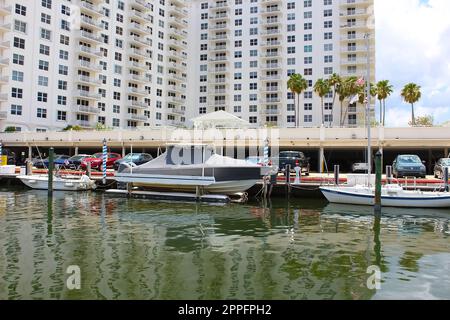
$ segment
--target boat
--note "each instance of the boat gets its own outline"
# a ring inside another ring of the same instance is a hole
[[[381,203],[383,207],[412,208],[450,208],[450,193],[446,192],[427,192],[416,190],[411,191],[405,190],[400,185],[387,185],[382,186]],[[349,186],[341,186],[320,187],[320,189],[330,203],[349,204],[357,205],[374,206],[375,204],[375,187],[365,185]]]
[[[174,192],[188,192],[229,195],[245,192],[273,170],[272,167],[249,163],[244,160],[238,160],[216,154],[213,146],[202,144],[173,144],[167,146],[166,151],[158,157],[140,166],[136,166],[131,163],[122,163],[115,177],[118,183],[131,184],[135,187],[140,187],[145,189],[160,190]]]
[[[87,175],[80,176],[53,176],[53,190],[58,191],[83,191],[92,190],[96,188],[95,181],[91,180]],[[48,175],[20,175],[16,177],[21,180],[25,185],[33,189],[44,190],[48,190]]]

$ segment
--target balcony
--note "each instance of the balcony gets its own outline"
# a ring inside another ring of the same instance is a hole
[[[79,5],[81,11],[89,14],[90,15],[99,16],[103,16],[103,10],[99,7],[95,5],[88,3],[84,1],[79,1],[78,5]]]
[[[74,93],[74,97],[78,97],[87,99],[96,100],[100,100],[102,96],[101,95],[90,91],[82,90],[76,90]]]
[[[216,22],[221,21],[228,21],[226,22],[230,21],[230,16],[227,14],[215,14],[217,15],[213,15],[209,17],[209,20]]]
[[[9,81],[9,76],[5,75],[7,76],[0,75],[0,84],[7,84]]]
[[[279,97],[275,98],[264,98],[260,100],[260,103],[265,104],[277,104],[281,103],[281,98]]]
[[[9,49],[11,46],[11,42],[9,41],[4,41],[0,42],[0,48],[7,49]]]
[[[279,51],[275,52],[266,52],[261,54],[260,57],[262,58],[266,58],[270,59],[273,58],[277,58],[281,59],[282,57],[282,53]]]
[[[340,6],[343,7],[349,7],[347,6],[354,7],[366,7],[372,5],[373,5],[373,0],[345,0],[340,2]]]
[[[152,8],[152,6],[150,4],[143,0],[131,0],[131,5],[141,10],[146,11],[151,10]]]
[[[267,8],[260,11],[261,15],[269,15],[280,14],[282,13],[281,9],[277,7],[278,8],[268,8],[270,7]]]
[[[7,102],[9,97],[9,94],[7,93],[0,93],[0,101],[3,102]]]
[[[265,27],[276,26],[280,26],[282,24],[281,19],[264,19],[261,21],[262,23]]]
[[[0,111],[0,120],[6,120],[8,115],[9,114],[5,111]]]
[[[266,70],[278,70],[282,68],[282,65],[280,64],[265,64],[267,65],[263,65],[262,64],[261,69]]]
[[[96,122],[87,120],[78,120],[74,123],[77,125],[84,128],[94,128],[97,124]]]
[[[5,59],[1,59],[0,62],[0,66],[3,67],[9,66],[10,60],[9,58],[3,58]]]
[[[78,75],[77,79],[76,80],[77,83],[82,83],[95,86],[99,86],[103,83],[102,82],[101,80],[86,76],[82,75]]]
[[[103,30],[102,25],[94,20],[86,16],[81,16],[80,23],[81,26],[85,26],[94,28],[100,31],[101,30]]]
[[[172,58],[177,59],[185,60],[187,57],[187,56],[178,52],[174,50],[169,50],[168,52],[168,56]]]
[[[0,32],[7,32],[11,31],[11,23],[5,21],[5,19],[0,19]]]
[[[208,93],[208,94],[212,96],[219,95],[226,95],[228,94],[228,90],[226,89],[217,89],[213,90],[209,90]]]
[[[150,79],[148,77],[134,74],[130,74],[128,79],[129,81],[133,81],[143,83],[149,83],[150,81]]]
[[[264,36],[268,36],[279,35],[281,34],[281,29],[268,29],[263,31],[262,32],[261,30],[260,35]]]
[[[138,33],[149,35],[151,34],[151,30],[143,25],[133,22],[128,25],[130,30],[135,32]]]
[[[80,46],[79,47],[79,51],[91,57],[96,58],[100,57],[102,56],[102,52],[99,52],[101,51],[95,49],[95,48],[82,45]]]
[[[341,42],[362,42],[366,43],[367,41],[367,40],[364,33],[359,33],[349,35],[351,34],[342,35],[341,38]],[[370,42],[373,44],[375,40],[375,38],[373,34],[371,34],[370,38]]]
[[[223,77],[219,78],[212,78],[208,80],[208,83],[212,85],[226,85],[226,87],[229,83],[226,78],[222,78]]]
[[[263,47],[277,47],[281,46],[281,41],[277,41],[279,40],[275,41],[267,41],[261,42],[260,46],[261,45]]]
[[[268,76],[261,76],[260,79],[262,81],[280,81],[281,79],[281,75],[270,75]]]
[[[227,30],[229,27],[229,25],[224,23],[225,24],[218,24],[214,25],[209,28],[210,31],[220,31]]]
[[[184,126],[184,123],[180,121],[176,120],[167,120],[166,123],[167,125],[177,127]]]
[[[145,24],[146,23],[151,23],[152,21],[152,17],[149,15],[139,11],[135,10],[131,10],[130,12],[131,16],[133,19],[141,22]]]
[[[180,63],[170,62],[169,62],[167,66],[168,66],[168,68],[174,69],[178,71],[185,72],[187,70],[187,66],[186,66]]]
[[[229,72],[228,68],[211,68],[207,71],[210,73],[215,74],[224,74],[229,73]]]
[[[140,101],[131,100],[130,107],[135,108],[144,109],[146,109],[150,106],[144,102]]]
[[[226,56],[216,56],[218,57],[213,57],[208,60],[211,62],[223,62],[227,63],[229,62],[229,58]]]
[[[168,103],[177,104],[184,104],[186,101],[187,100],[176,97],[173,97],[169,96],[171,97],[167,97],[167,101]]]
[[[185,82],[187,81],[187,78],[176,74],[170,73],[169,72],[169,76],[172,81]]]
[[[11,5],[7,5],[5,0],[0,0],[0,16],[6,16],[11,14],[12,12],[12,7]]]
[[[175,36],[179,38],[186,38],[188,34],[187,33],[186,31],[182,30],[172,27],[170,27],[169,30],[169,35]]]
[[[133,87],[129,87],[128,89],[128,93],[130,94],[142,96],[148,96],[149,94],[146,90],[142,89],[140,89]]]
[[[209,9],[213,10],[224,9],[229,9],[229,5],[226,1],[225,3],[219,3],[211,4],[209,7]]]
[[[266,5],[271,5],[278,4],[282,3],[282,0],[261,0],[261,4]]]
[[[99,65],[97,65],[93,63],[83,60],[79,60],[77,64],[77,68],[86,70],[91,71],[98,72],[100,72],[104,69]]]
[[[227,46],[225,45],[220,45],[213,47],[209,50],[212,52],[218,53],[219,52],[229,52],[229,50]]]
[[[100,109],[97,107],[87,106],[81,105],[77,105],[76,107],[77,113],[86,114],[91,114],[95,115],[100,113]]]
[[[172,108],[168,107],[167,110],[168,114],[177,115],[181,115],[181,116],[185,115],[185,110],[184,110],[177,108]]]
[[[186,92],[186,88],[181,86],[172,85],[168,85],[167,87],[168,91],[170,91],[178,93],[184,93]]]
[[[134,44],[142,45],[150,47],[152,45],[152,41],[143,37],[134,36],[130,38],[130,41],[136,43]]]
[[[140,58],[151,59],[151,54],[148,52],[135,48],[129,48],[128,50],[128,54],[131,56],[137,57],[138,59]]]
[[[148,121],[148,117],[144,115],[140,115],[132,113],[128,113],[127,115],[127,119],[135,121],[145,122]]]
[[[341,47],[341,53],[345,54],[352,53],[366,53],[367,51],[367,47],[365,46],[353,46],[349,47],[343,46],[345,47]],[[369,49],[372,53],[375,49],[375,47],[374,46],[370,46]]]
[[[144,64],[139,62],[133,61],[129,61],[127,65],[128,65],[129,68],[136,69],[143,71],[147,71],[148,69],[148,67]]]
[[[353,10],[353,8],[350,10],[341,10],[340,13],[340,17],[343,18],[367,18],[374,12],[366,8],[360,8]]]
[[[178,49],[185,50],[187,47],[187,43],[173,39],[170,39],[168,42],[169,45],[174,47]]]
[[[228,35],[226,34],[221,34],[217,35],[211,36],[209,38],[209,41],[228,41],[230,40]]]
[[[365,30],[369,30],[370,28],[369,24],[365,22],[360,21],[356,23],[348,23],[345,25],[341,26],[341,30],[359,30],[357,29]]]
[[[170,5],[168,9],[169,13],[169,14],[173,14],[178,16],[182,18],[184,18],[188,16],[188,11],[184,9],[182,9],[174,5]]]
[[[183,29],[187,28],[188,26],[188,22],[186,21],[173,16],[170,16],[168,20],[169,24],[174,25]]]
[[[99,44],[103,43],[101,37],[95,35],[95,34],[80,30],[78,34],[78,36],[81,40],[89,42],[93,42]]]
[[[261,114],[266,115],[281,115],[281,110],[277,109],[262,109],[261,112]]]
[[[270,87],[264,86],[260,88],[260,91],[263,92],[271,92],[276,93],[281,91],[281,88],[279,87],[272,87],[274,86]]]

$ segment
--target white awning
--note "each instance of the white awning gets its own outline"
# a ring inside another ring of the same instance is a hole
[[[234,129],[241,128],[246,128],[250,127],[250,123],[232,114],[228,113],[224,111],[217,111],[217,112],[206,114],[190,120],[196,129],[222,128]]]

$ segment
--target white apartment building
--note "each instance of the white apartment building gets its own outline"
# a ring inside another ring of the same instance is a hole
[[[149,1],[145,0],[0,0],[0,86],[0,131],[12,126],[18,130],[27,131],[61,130],[71,124],[93,129],[99,124],[112,128],[134,128],[142,126],[179,125],[185,122],[185,107],[187,55],[185,51],[186,47],[188,13],[185,0]]]
[[[375,75],[375,31],[369,27],[372,17],[373,0],[98,0],[0,0],[0,133],[10,126],[23,131],[60,130],[70,125],[77,125],[88,129],[103,125],[108,128],[134,129],[145,126],[185,126],[190,118],[218,110],[226,110],[257,126],[295,127],[294,99],[287,87],[287,81],[291,73],[300,73],[309,81],[310,87],[301,97],[299,118],[300,126],[309,127],[319,126],[322,122],[320,100],[313,92],[312,85],[319,78],[328,78],[333,72],[345,76],[365,76],[367,55],[364,35],[370,32],[372,82]],[[325,122],[339,125],[340,105],[331,93],[325,100]],[[364,125],[364,106],[358,104],[350,107],[344,123],[350,126]]]
[[[303,93],[300,102],[299,122],[301,127],[313,127],[322,125],[321,99],[313,92],[313,85],[318,78],[328,79],[334,72],[344,77],[355,76],[359,78],[367,75],[367,48],[365,34],[370,32],[371,70],[371,81],[375,82],[375,30],[370,27],[373,22],[374,0],[194,0],[190,2],[189,39],[189,71],[188,92],[188,111],[189,117],[219,110],[224,110],[244,119],[257,126],[295,127],[295,109],[293,97],[287,87],[288,76],[294,73],[300,73],[308,80],[310,88]],[[324,99],[324,124],[340,126],[341,108],[337,97],[333,109],[333,92]],[[346,126],[365,125],[365,107],[356,103],[348,108],[348,114],[342,113]]]

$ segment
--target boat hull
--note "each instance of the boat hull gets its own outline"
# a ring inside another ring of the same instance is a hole
[[[68,179],[54,178],[53,185],[53,191],[82,191],[91,190],[95,188],[95,184],[92,180],[84,179]],[[18,176],[17,178],[21,180],[27,187],[38,190],[48,190],[48,177],[36,176]]]
[[[383,194],[381,200],[382,206],[388,207],[411,208],[450,208],[450,194],[425,192],[419,193],[412,192],[408,193],[405,192],[405,195],[391,195]],[[365,192],[352,192],[352,190],[345,191],[344,188],[321,187],[320,189],[329,202],[334,203],[359,205],[368,206],[373,206],[375,203],[375,197],[373,193]]]

